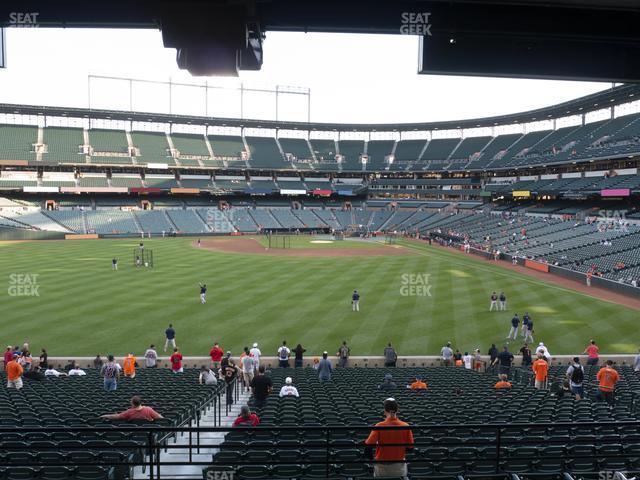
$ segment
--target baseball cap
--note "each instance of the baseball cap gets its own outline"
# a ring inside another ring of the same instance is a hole
[[[327,354],[328,356],[328,352],[326,351],[324,351],[323,354]]]
[[[291,384],[292,382],[292,378],[290,377],[286,377],[285,382],[287,384]]]
[[[392,379],[392,375],[388,373],[386,374],[385,374],[384,378],[388,380]]]
[[[257,348],[258,347],[258,343],[253,343],[253,348]]]

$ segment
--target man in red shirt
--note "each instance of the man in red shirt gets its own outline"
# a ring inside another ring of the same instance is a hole
[[[4,367],[6,371],[7,365],[8,363],[12,361],[13,355],[13,351],[12,353],[13,347],[11,346],[7,346],[7,348],[5,352],[4,353],[4,358],[3,356],[4,362]]]
[[[376,446],[375,458],[376,462],[386,462],[384,463],[374,463],[374,477],[407,477],[407,465],[405,462],[406,451],[413,449],[414,441],[412,431],[408,429],[380,429],[372,430],[365,442],[367,448],[367,452],[371,455],[371,447]],[[397,418],[398,406],[396,399],[389,398],[384,401],[384,408],[385,420],[376,424],[375,427],[408,427],[407,423]],[[397,446],[383,446],[386,444],[393,444]]]
[[[252,413],[247,405],[243,405],[241,408],[240,414],[235,420],[232,425],[234,427],[240,426],[243,427],[256,426],[260,424],[260,420],[258,416],[254,413]]]
[[[139,396],[133,396],[131,399],[131,408],[128,409],[120,413],[114,414],[106,414],[99,417],[106,420],[116,420],[133,421],[138,420],[153,421],[157,419],[163,419],[164,417],[152,408],[141,404],[141,400]]]
[[[174,347],[174,352],[171,356],[170,358],[171,368],[174,374],[175,373],[183,373],[182,359],[183,359],[182,355],[179,351],[177,347],[175,349]]]
[[[591,340],[590,345],[585,349],[584,353],[588,355],[587,365],[597,365],[599,361],[599,348],[596,344],[595,340]]]
[[[213,347],[209,353],[212,363],[212,368],[217,369],[219,369],[221,360],[224,354],[224,352],[217,342],[215,342]]]

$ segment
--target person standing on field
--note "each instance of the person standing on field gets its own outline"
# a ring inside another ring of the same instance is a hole
[[[359,305],[360,295],[357,290],[354,290],[354,291],[352,295],[352,311],[356,311],[359,312]]]
[[[493,292],[490,297],[490,311],[493,311],[494,307],[497,311],[498,310],[498,306],[497,302],[498,296],[497,298],[496,292]]]
[[[512,325],[508,335],[506,338],[509,339],[513,336],[513,340],[517,340],[518,329],[520,322],[520,320],[517,313],[515,313],[513,319],[512,317],[511,323]]]
[[[112,270],[118,270],[118,260],[115,256],[112,260]]]
[[[169,326],[165,331],[165,335],[166,339],[164,347],[164,352],[166,352],[169,345],[171,345],[171,347],[175,349],[176,347],[175,334],[176,334],[175,330],[172,325],[173,324],[169,324]]]
[[[201,304],[205,304],[206,302],[206,298],[207,288],[206,284],[199,283],[200,289],[200,298]]]
[[[500,310],[505,311],[506,309],[507,302],[506,301],[506,297],[503,291],[500,295],[499,297],[500,305]]]
[[[339,348],[337,354],[339,360],[338,361],[338,366],[342,368],[343,368],[347,367],[348,363],[348,359],[350,355],[350,349],[347,345],[347,341],[343,341],[342,345]]]

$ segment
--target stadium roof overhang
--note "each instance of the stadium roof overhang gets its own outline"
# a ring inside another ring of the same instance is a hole
[[[365,124],[287,122],[277,121],[225,118],[125,111],[7,104],[0,104],[0,113],[22,115],[99,119],[144,122],[252,128],[261,128],[287,130],[315,130],[320,131],[393,132],[448,130],[488,127],[528,123],[584,114],[593,111],[611,107],[640,99],[640,85],[626,84],[551,106],[529,111],[497,116],[472,119],[417,123]]]

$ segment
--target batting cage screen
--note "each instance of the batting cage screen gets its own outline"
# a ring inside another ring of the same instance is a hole
[[[397,240],[397,234],[387,234],[385,237],[385,244],[396,244]]]
[[[268,241],[268,248],[279,248],[284,249],[291,248],[291,236],[287,235],[280,235],[268,233],[267,237]]]
[[[148,267],[153,268],[154,262],[153,250],[147,249],[135,248],[133,252],[133,265],[136,267]]]

